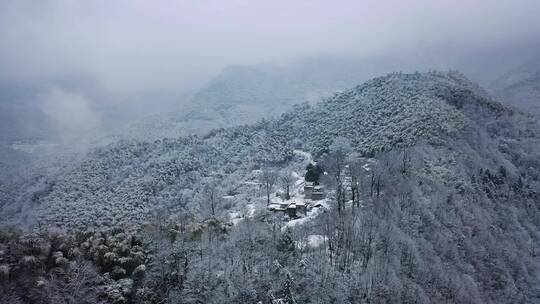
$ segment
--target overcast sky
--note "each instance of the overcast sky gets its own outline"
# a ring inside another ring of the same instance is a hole
[[[79,74],[91,75],[102,87],[118,92],[187,88],[199,84],[228,64],[248,64],[264,62],[283,62],[293,58],[323,54],[344,54],[358,56],[366,56],[388,52],[418,54],[425,52],[441,52],[441,60],[472,52],[508,47],[527,47],[539,40],[540,29],[540,0],[467,0],[305,1],[240,1],[236,0],[148,1],[125,0],[63,1],[41,1],[2,0],[0,6],[0,77],[3,80],[28,82]]]
[[[371,77],[396,70],[459,69],[474,80],[486,85],[507,68],[522,62],[540,50],[540,0],[390,0],[382,1],[352,0],[348,1],[208,0],[175,1],[171,0],[64,0],[0,0],[0,140],[7,138],[35,138],[50,133],[67,140],[87,137],[91,130],[114,130],[116,126],[135,121],[148,114],[180,109],[187,99],[185,92],[194,91],[230,64],[278,63],[284,65],[311,57],[309,64],[320,64],[322,68],[312,70],[320,74],[335,73],[334,77],[348,77],[357,70]],[[346,58],[336,60],[337,66],[326,65],[320,58]],[[338,74],[349,67],[354,67],[350,73]]]

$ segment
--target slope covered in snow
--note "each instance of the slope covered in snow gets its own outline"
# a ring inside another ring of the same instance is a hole
[[[492,124],[501,124],[499,117],[512,117],[513,113],[487,97],[481,90],[457,73],[394,74],[374,79],[313,106],[304,104],[277,119],[258,122],[254,125],[215,130],[203,137],[194,136],[148,142],[134,141],[123,141],[95,151],[77,168],[70,173],[51,182],[51,187],[34,199],[39,206],[38,218],[63,226],[109,225],[142,221],[155,209],[164,208],[170,211],[195,208],[197,194],[205,179],[211,176],[217,176],[224,189],[233,188],[234,182],[255,168],[268,164],[284,164],[292,158],[294,149],[300,148],[317,156],[325,152],[333,139],[338,136],[349,138],[358,152],[368,155],[402,146],[411,146],[418,142],[441,145],[451,140],[457,140],[472,132],[489,132]]]
[[[204,249],[205,259],[189,259],[189,269],[213,269],[202,279],[193,271],[187,278],[185,290],[210,283],[221,286],[235,279],[247,267],[249,294],[243,293],[245,284],[229,285],[237,302],[256,302],[270,291],[278,293],[281,287],[270,284],[284,274],[298,303],[441,303],[533,303],[540,298],[540,257],[539,253],[540,233],[540,132],[536,119],[506,107],[491,98],[480,88],[456,72],[408,74],[397,73],[373,79],[315,105],[303,104],[277,118],[249,125],[214,130],[205,135],[150,141],[122,141],[96,150],[79,166],[67,174],[44,182],[48,186],[33,197],[35,218],[43,225],[85,229],[109,227],[170,219],[173,225],[181,225],[190,219],[201,225],[213,225],[223,232],[219,238],[213,231],[196,244],[201,232],[187,235],[173,246],[194,245],[197,258]],[[304,168],[308,153],[322,164],[336,137],[350,142],[355,153],[377,159],[360,177],[360,206],[339,209],[332,191],[325,202],[329,209],[299,220],[286,222],[266,209],[264,188],[259,180],[261,169],[287,170]],[[202,302],[230,295],[215,288]],[[217,212],[209,213],[209,205],[218,196]],[[229,220],[236,224],[222,228]]]
[[[337,91],[344,90],[371,78],[401,66],[397,62],[390,63],[386,60],[372,58],[368,59],[324,56],[294,61],[286,65],[261,64],[255,65],[233,65],[225,67],[220,73],[183,102],[182,110],[160,115],[149,116],[123,129],[117,136],[123,138],[131,138],[147,140],[160,139],[164,137],[176,137],[191,134],[202,134],[213,129],[253,123],[263,118],[272,118],[291,110],[293,105],[305,102],[314,103],[331,96]]]

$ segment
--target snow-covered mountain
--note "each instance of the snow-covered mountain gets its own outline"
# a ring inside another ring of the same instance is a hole
[[[79,167],[54,182],[54,186],[38,198],[42,211],[38,216],[63,226],[87,225],[95,222],[96,226],[128,223],[134,218],[139,222],[156,207],[182,207],[182,192],[194,190],[202,178],[213,172],[223,172],[224,176],[235,179],[263,163],[283,163],[288,161],[296,148],[320,155],[325,152],[334,138],[343,137],[350,139],[355,150],[365,155],[371,155],[397,147],[413,146],[420,141],[433,145],[446,145],[450,141],[464,141],[466,136],[480,134],[485,137],[495,131],[507,137],[503,142],[481,139],[498,148],[493,151],[484,151],[485,147],[471,147],[478,153],[494,153],[505,146],[516,145],[527,135],[531,145],[536,142],[536,131],[520,121],[528,119],[492,100],[486,93],[457,73],[430,73],[426,74],[393,74],[371,80],[362,85],[338,94],[326,101],[313,106],[303,104],[275,119],[262,121],[253,125],[215,130],[202,137],[192,136],[152,141],[123,141],[97,150]],[[506,128],[495,130],[493,126]]]
[[[128,300],[136,293],[152,297],[160,295],[159,283],[178,272],[170,263],[175,258],[190,266],[180,271],[185,284],[176,289],[179,297],[198,299],[202,301],[251,302],[282,294],[293,294],[298,302],[350,303],[369,302],[414,303],[452,302],[459,303],[533,303],[540,297],[539,222],[540,130],[536,119],[499,103],[479,87],[457,72],[395,73],[373,79],[312,105],[304,102],[278,117],[247,125],[217,129],[205,134],[150,141],[133,140],[117,142],[95,150],[76,168],[41,182],[42,187],[32,195],[33,214],[41,227],[55,226],[87,230],[115,228],[97,235],[90,232],[62,237],[45,235],[70,260],[73,246],[98,268],[106,298]],[[354,170],[355,159],[368,159],[359,172],[357,206],[346,201],[338,209],[340,198],[335,179],[322,181],[330,191],[323,203],[311,205],[306,217],[294,220],[267,211],[262,172],[293,170],[292,201],[301,205],[303,169],[307,161],[317,160],[332,176],[332,156],[338,141],[352,149],[348,171]],[[222,286],[237,279],[248,266],[244,283],[201,293],[200,286]],[[140,266],[147,270],[150,289],[138,287],[142,279]],[[265,288],[253,287],[249,293],[243,293],[246,284],[262,284]],[[284,277],[288,287],[270,283]],[[170,274],[160,280],[163,271]],[[61,239],[70,244],[60,246]]]
[[[182,101],[183,109],[165,114],[149,116],[128,126],[119,132],[117,138],[131,138],[147,140],[161,139],[165,137],[173,138],[190,134],[203,134],[213,129],[253,123],[263,118],[272,118],[292,109],[293,105],[305,102],[314,103],[331,96],[335,93],[347,89],[376,76],[401,68],[407,69],[407,65],[388,58],[354,58],[335,56],[321,56],[294,61],[285,65],[270,64],[248,65],[232,65],[225,68],[216,76],[198,90],[186,101]]]
[[[515,106],[528,113],[540,115],[540,60],[537,58],[526,63],[508,72],[491,84],[491,88],[503,101]]]

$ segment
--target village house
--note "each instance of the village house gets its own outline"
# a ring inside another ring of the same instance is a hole
[[[296,218],[297,216],[297,208],[295,203],[291,203],[287,208],[287,213],[290,218]]]
[[[313,182],[305,182],[304,185],[304,193],[305,199],[311,199],[312,195],[312,193],[314,186],[315,186]]]
[[[314,186],[312,191],[311,192],[311,200],[313,200],[315,201],[324,199],[325,195],[324,191],[322,186],[316,185],[318,186]]]
[[[290,218],[295,218],[299,216],[301,214],[306,214],[307,210],[305,202],[298,202],[300,201],[293,202],[283,201],[278,204],[271,204],[268,206],[268,210],[278,212],[286,212]]]

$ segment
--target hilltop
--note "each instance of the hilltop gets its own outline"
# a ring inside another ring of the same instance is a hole
[[[39,205],[37,215],[41,220],[62,226],[96,225],[96,227],[143,221],[156,209],[182,210],[194,208],[198,189],[205,178],[213,174],[219,174],[223,184],[234,189],[234,180],[240,180],[252,170],[268,164],[281,166],[292,159],[294,149],[304,150],[318,156],[325,152],[335,136],[349,138],[354,149],[364,155],[369,156],[398,147],[409,147],[421,142],[436,146],[450,146],[457,141],[464,141],[473,136],[482,136],[489,146],[502,144],[489,132],[494,132],[494,125],[503,127],[509,138],[505,145],[515,144],[523,136],[538,136],[525,125],[512,123],[521,119],[515,113],[488,97],[486,93],[458,73],[434,73],[392,74],[369,81],[314,105],[303,104],[275,119],[261,121],[255,124],[215,130],[205,135],[163,139],[150,142],[133,140],[115,143],[95,151],[78,167],[56,180],[51,180],[48,187],[35,197],[35,203]],[[477,153],[492,153],[499,157],[498,151],[477,151]],[[469,147],[476,150],[486,147]]]
[[[128,126],[120,131],[117,137],[144,140],[153,140],[165,137],[176,137],[189,135],[195,133],[201,135],[213,129],[254,123],[261,119],[275,118],[286,112],[291,111],[294,105],[304,102],[313,104],[331,96],[336,92],[345,90],[392,69],[390,67],[402,66],[398,63],[390,64],[388,58],[356,58],[325,56],[318,56],[294,61],[286,65],[270,64],[244,65],[229,65],[183,101],[181,109],[164,114],[146,117]]]

